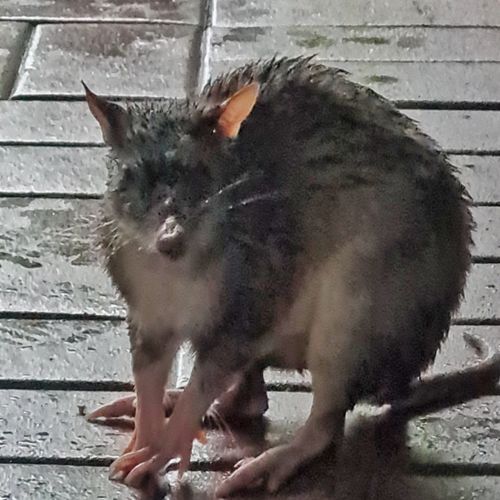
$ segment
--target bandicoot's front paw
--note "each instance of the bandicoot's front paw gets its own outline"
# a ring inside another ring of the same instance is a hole
[[[227,497],[245,489],[258,487],[265,483],[269,492],[274,493],[293,475],[302,462],[302,459],[287,445],[283,445],[266,451],[255,458],[247,458],[241,461],[235,466],[235,470],[218,488],[216,492],[218,497]]]
[[[156,439],[155,443],[126,453],[120,457],[111,465],[110,472],[110,479],[124,483],[131,487],[139,489],[143,486],[150,477],[157,476],[173,459],[180,458],[179,471],[180,477],[189,467],[192,447],[194,438],[200,434],[198,432],[194,435],[185,429],[179,429],[169,426],[169,422],[167,422],[161,435]]]

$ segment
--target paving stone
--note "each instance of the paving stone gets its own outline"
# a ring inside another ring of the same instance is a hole
[[[143,0],[126,1],[122,0],[94,0],[90,2],[76,2],[72,0],[60,0],[56,2],[41,0],[3,0],[0,12],[0,19],[24,19],[32,21],[52,21],[56,20],[67,21],[141,21],[149,22],[156,21],[171,21],[187,23],[198,23],[201,8],[199,0],[155,0],[151,1]]]
[[[102,194],[105,189],[106,178],[105,157],[108,151],[104,148],[60,147],[5,146],[0,148],[0,176],[2,180],[1,193],[16,194],[59,195],[86,195],[93,196]]]
[[[0,176],[2,180],[2,193],[14,194],[89,195],[101,195],[105,188],[106,175],[104,164],[107,149],[91,147],[0,146]],[[500,158],[496,156],[456,156],[452,155],[449,160],[457,166],[460,179],[465,184],[476,204],[490,203],[500,203]]]
[[[61,500],[72,500],[76,498],[83,500],[103,499],[108,500],[132,500],[133,495],[122,486],[108,480],[106,467],[83,467],[52,465],[25,465],[1,464],[0,469],[0,498],[19,500],[29,499],[40,500],[56,499]],[[500,479],[496,477],[429,477],[405,476],[397,479],[401,483],[398,489],[396,484],[391,484],[386,491],[393,493],[396,487],[400,495],[393,494],[385,499],[371,495],[370,500],[451,500],[497,500],[497,493],[500,486]],[[189,497],[198,500],[213,500],[212,492],[214,488],[225,475],[217,472],[188,472],[183,485],[173,486],[172,500],[184,500]],[[335,494],[318,496],[318,491],[299,491],[270,495],[260,492],[232,497],[236,500],[348,500]],[[173,483],[175,479],[175,473],[170,473],[167,477]],[[363,500],[351,495],[349,500]]]
[[[46,95],[84,96],[81,79],[95,92],[107,95],[128,96],[184,97],[194,84],[189,61],[196,30],[189,26],[169,25],[121,24],[43,24],[36,27],[27,55],[21,68],[13,93],[13,97]]]
[[[365,27],[361,26],[343,27],[332,26],[284,27],[272,27],[226,28],[215,28],[211,41],[212,49],[212,57],[214,61],[238,61],[272,56],[277,52],[291,56],[316,54],[318,60],[335,61],[434,61],[500,61],[498,50],[500,43],[500,30],[493,28],[458,28],[451,30],[446,28],[398,27]]]
[[[467,188],[475,203],[481,203],[500,204],[500,157],[496,156],[456,156],[452,155],[450,159],[453,164],[457,165],[459,178]]]
[[[102,144],[102,137],[98,126],[88,110],[86,103],[80,102],[40,102],[0,101],[0,144],[36,144],[40,143],[50,145],[63,144],[86,145]],[[479,152],[483,153],[500,151],[500,135],[494,132],[500,128],[500,111],[403,110],[402,111],[420,122],[423,129],[437,140],[444,149],[459,154],[465,152],[469,153]]]
[[[10,221],[2,236],[0,250],[0,310],[14,312],[28,311],[58,313],[124,315],[124,308],[103,269],[98,263],[98,255],[93,237],[99,200],[67,200],[12,198],[0,200],[0,220]],[[466,300],[458,317],[479,319],[500,317],[500,303],[496,284],[500,282],[500,265],[481,264],[474,266],[466,293]],[[489,249],[498,247],[498,232],[491,230],[492,238],[488,235],[480,239]],[[493,210],[493,216],[486,215],[480,220],[495,222],[494,208],[476,208],[489,213]]]
[[[340,68],[350,73],[349,78],[353,81],[369,87],[387,98],[397,102],[401,107],[410,103],[414,106],[430,103],[443,103],[452,104],[475,103],[479,104],[500,102],[500,90],[496,84],[500,76],[500,63],[422,62],[342,62],[322,61],[329,66]],[[235,68],[247,61],[239,60],[230,61],[222,60],[213,62],[211,75],[214,76],[230,68]],[[268,54],[273,54],[271,49]]]
[[[18,23],[11,22],[7,23],[0,23],[0,99],[6,99],[9,95],[13,83],[15,78],[17,69],[21,59],[27,35],[29,29],[29,25],[25,23]]]
[[[405,25],[500,26],[500,14],[496,0],[485,0],[471,8],[468,0],[451,0],[431,2],[424,0],[396,0],[389,2],[368,2],[364,0],[316,0],[312,2],[304,2],[300,0],[218,0],[217,5],[216,24],[220,26],[265,26],[288,25]]]
[[[128,383],[132,381],[130,365],[129,341],[125,325],[122,321],[68,321],[22,320],[0,319],[0,342],[2,354],[0,368],[0,380],[68,382],[76,381],[93,382],[117,382]]]

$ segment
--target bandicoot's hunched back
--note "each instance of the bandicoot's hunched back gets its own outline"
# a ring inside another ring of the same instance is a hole
[[[470,263],[471,221],[468,197],[443,153],[414,124],[378,95],[347,80],[343,72],[303,59],[282,59],[248,65],[210,83],[196,102],[184,104],[140,104],[124,109],[87,92],[88,102],[110,147],[110,179],[103,225],[109,271],[128,303],[137,396],[137,450],[147,447],[157,458],[125,473],[130,484],[177,453],[189,460],[190,442],[207,407],[228,388],[234,374],[249,374],[267,364],[311,371],[315,399],[309,419],[292,444],[278,448],[239,469],[222,490],[223,494],[265,473],[270,473],[269,485],[276,488],[298,465],[321,452],[329,442],[341,435],[344,412],[362,397],[375,395],[386,401],[404,396],[411,382],[432,360],[449,327],[451,315],[459,304]],[[191,380],[165,429],[161,404],[166,377],[174,352],[183,339],[191,339],[198,356]],[[115,465],[115,471],[130,465],[130,455]],[[148,456],[145,452],[134,461],[141,462]]]

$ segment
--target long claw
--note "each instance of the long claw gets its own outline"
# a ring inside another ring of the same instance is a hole
[[[125,482],[127,485],[133,488],[140,489],[144,485],[146,477],[156,475],[161,467],[160,463],[161,461],[159,455],[154,455],[149,459],[135,466],[126,477]]]
[[[135,414],[135,395],[131,395],[119,399],[111,403],[102,406],[86,416],[87,421],[92,422],[100,418],[104,418],[106,419],[127,416],[133,417]]]
[[[180,480],[186,471],[189,469],[192,450],[192,440],[190,444],[182,453],[181,451],[180,461],[178,469],[178,476]]]
[[[123,455],[113,462],[110,467],[110,477],[111,479],[115,478],[118,474],[123,472],[127,475],[130,469],[134,467],[136,463],[144,461],[150,455],[150,451],[149,447],[146,447]]]
[[[128,444],[124,450],[122,454],[124,455],[129,453],[133,451],[135,447],[137,439],[137,432],[138,431],[134,430],[132,435]]]

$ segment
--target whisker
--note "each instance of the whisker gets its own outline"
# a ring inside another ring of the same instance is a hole
[[[234,181],[226,185],[213,194],[203,200],[200,204],[198,208],[203,209],[212,202],[217,199],[223,195],[228,194],[240,186],[250,181],[256,180],[261,178],[264,172],[260,171],[251,175],[247,172],[243,174],[238,178]]]
[[[285,192],[276,190],[277,191],[272,191],[267,193],[259,194],[246,198],[234,204],[229,205],[227,209],[232,210],[239,207],[245,207],[249,205],[260,201],[275,200],[281,200],[289,196]]]
[[[217,409],[213,408],[214,409],[211,409],[212,416],[216,425],[218,425],[219,430],[229,435],[230,439],[234,441],[235,437],[228,423],[227,422]]]

